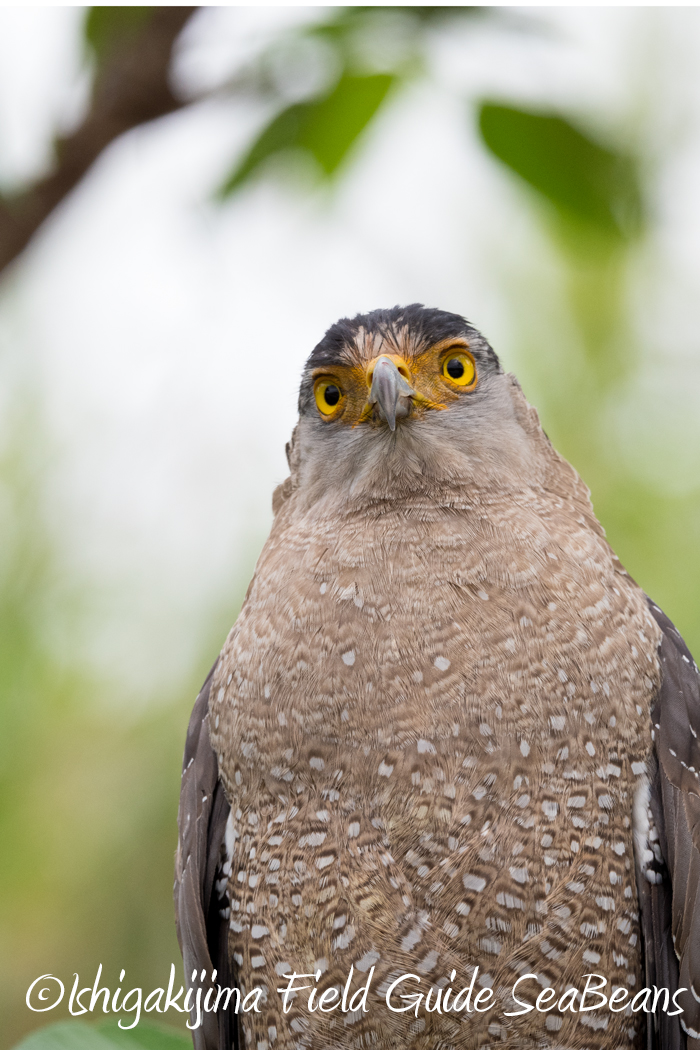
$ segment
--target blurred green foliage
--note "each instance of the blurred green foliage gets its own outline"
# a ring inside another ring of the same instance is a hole
[[[332,72],[308,86],[309,97],[279,109],[234,167],[218,193],[223,199],[238,190],[273,157],[293,153],[305,155],[315,162],[319,174],[326,180],[335,175],[370,122],[391,99],[391,87],[404,85],[424,71],[427,32],[446,23],[492,17],[488,9],[468,7],[361,7],[340,8],[327,12],[321,20],[289,32],[258,59],[254,68],[247,71],[247,85],[277,106],[284,98],[285,86],[269,74],[270,66],[305,55],[307,64],[314,58]]]
[[[192,1045],[191,1036],[142,1022],[130,1030],[120,1029],[113,1021],[94,1026],[77,1021],[54,1024],[38,1031],[21,1041],[15,1050],[191,1050]]]
[[[479,127],[484,143],[494,155],[565,214],[600,231],[605,236],[629,237],[641,232],[642,220],[641,188],[634,158],[600,143],[576,127],[563,116],[549,112],[536,112],[510,105],[484,101],[479,108]]]
[[[107,984],[125,966],[131,986],[151,987],[165,980],[170,963],[178,959],[170,894],[180,765],[185,726],[193,698],[235,610],[235,596],[179,696],[129,717],[108,703],[109,683],[98,681],[67,652],[55,653],[48,626],[52,617],[71,617],[70,607],[55,605],[56,565],[41,501],[49,464],[41,457],[41,405],[35,405],[9,427],[13,436],[1,462],[3,550],[0,560],[0,924],[2,957],[12,961],[0,983],[0,1012],[6,1020],[0,1041],[7,1046],[39,1018],[26,1012],[23,999],[29,982],[41,973],[93,975],[102,962]],[[675,620],[696,653],[700,652],[700,607],[696,593],[700,555],[700,493],[670,499],[628,473],[610,428],[608,407],[641,364],[628,293],[631,272],[650,223],[639,158],[578,126],[566,113],[527,110],[509,102],[482,101],[475,112],[483,147],[523,191],[523,206],[532,208],[557,263],[557,285],[549,287],[529,258],[502,294],[517,331],[518,375],[556,447],[573,462],[592,489],[596,510],[624,564]],[[268,74],[273,55],[265,54],[246,77],[274,112],[221,187],[224,198],[237,192],[273,158],[283,167],[294,152],[311,156],[322,178],[352,171],[347,163],[363,132],[406,83],[427,72],[422,55],[427,34],[449,19],[500,17],[482,8],[338,8],[275,44],[275,53],[305,41],[331,50],[327,73],[300,99]],[[166,1036],[167,1046],[140,1023],[137,1036],[75,1022],[50,1027],[22,1043],[23,1050],[109,1050],[115,1046],[170,1050],[189,1044],[189,1037]],[[85,23],[86,40],[98,56],[106,54],[115,36],[133,31],[151,8],[93,8]],[[563,342],[556,317],[565,316],[574,335]],[[373,45],[380,37],[394,41],[387,54]]]
[[[102,62],[113,49],[136,35],[150,16],[153,6],[116,6],[114,7],[88,7],[84,28],[85,41],[92,50],[98,62]]]
[[[178,696],[139,715],[115,703],[110,682],[100,681],[79,662],[72,651],[58,651],[51,638],[54,621],[69,625],[85,594],[66,594],[51,543],[44,498],[50,471],[50,456],[42,425],[43,408],[36,398],[18,389],[16,399],[20,407],[7,428],[12,436],[0,460],[0,726],[0,955],[3,962],[0,986],[0,1045],[11,1046],[24,1030],[46,1020],[25,1007],[26,988],[41,973],[55,973],[67,983],[76,969],[91,982],[101,962],[105,969],[104,983],[116,984],[121,967],[126,968],[128,981],[149,989],[166,981],[171,963],[179,961],[171,897],[176,830],[175,822],[184,732],[193,698],[206,673],[209,653]],[[217,650],[226,629],[223,623],[211,641],[210,652]],[[225,620],[235,611],[236,594]]]
[[[334,174],[361,133],[382,105],[394,80],[392,76],[385,74],[359,76],[345,73],[327,96],[290,106],[277,115],[263,131],[220,190],[221,197],[229,196],[244,184],[269,158],[291,151],[297,151],[312,156],[326,177]]]

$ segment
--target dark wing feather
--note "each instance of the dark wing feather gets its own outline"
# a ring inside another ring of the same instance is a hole
[[[221,915],[221,905],[215,886],[220,870],[225,831],[230,809],[218,773],[218,762],[210,743],[208,705],[215,663],[196,700],[189,724],[184,755],[178,821],[179,836],[176,863],[174,894],[178,938],[183,957],[186,984],[202,988],[202,1001],[211,984],[212,969],[218,971],[216,983],[223,987],[231,984],[227,942],[228,920]],[[204,1012],[202,1025],[192,1032],[195,1050],[229,1050],[237,1044],[237,1033],[232,1011],[221,1012],[217,1015]],[[196,981],[192,980],[193,971],[198,972]]]
[[[660,688],[652,709],[655,760],[651,775],[650,809],[658,832],[662,863],[656,865],[655,882],[640,877],[639,892],[647,987],[686,988],[676,998],[684,1013],[675,1017],[659,1011],[655,1024],[649,1024],[648,1050],[700,1050],[700,675],[691,655],[673,623],[650,601],[650,609],[663,633],[658,653],[662,676]]]

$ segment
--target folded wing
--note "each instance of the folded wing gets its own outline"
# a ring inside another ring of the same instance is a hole
[[[669,988],[673,992],[685,988],[675,998],[683,1013],[672,1017],[673,1007],[657,1013],[648,1026],[648,1050],[700,1050],[700,674],[691,655],[671,621],[650,601],[650,609],[663,633],[658,655],[663,679],[652,709],[654,753],[650,775],[648,802],[652,842],[640,850],[638,880],[647,987]]]
[[[174,894],[178,938],[182,952],[187,987],[202,988],[202,1002],[212,983],[212,970],[218,971],[213,985],[227,986],[231,984],[227,939],[229,925],[225,905],[217,890],[217,881],[222,891],[226,881],[221,870],[226,827],[230,810],[218,773],[218,763],[210,742],[208,704],[215,663],[196,700],[189,724],[184,755],[178,821],[179,836],[176,863]],[[195,1050],[230,1050],[237,1047],[237,1033],[234,1013],[221,1011],[218,1016],[213,1013],[203,1013],[203,1024],[193,1031]]]

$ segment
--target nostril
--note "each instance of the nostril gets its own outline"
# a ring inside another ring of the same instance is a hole
[[[410,381],[410,376],[408,370],[403,366],[399,366],[398,369],[399,373],[406,381]]]

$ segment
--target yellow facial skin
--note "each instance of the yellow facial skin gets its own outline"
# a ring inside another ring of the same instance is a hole
[[[330,369],[319,369],[314,374],[314,395],[318,411],[324,421],[341,421],[352,426],[371,420],[374,414],[373,407],[368,401],[375,365],[380,356],[391,358],[402,376],[414,389],[412,416],[419,415],[429,409],[443,410],[458,397],[475,389],[478,381],[476,365],[465,341],[449,340],[431,347],[414,358],[388,353],[379,355],[363,365],[335,365]]]

